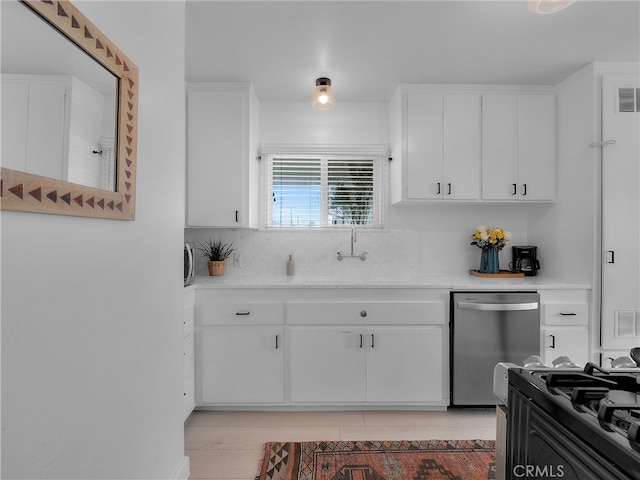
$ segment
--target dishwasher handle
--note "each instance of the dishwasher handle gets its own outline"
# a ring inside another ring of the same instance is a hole
[[[457,302],[457,308],[464,310],[494,311],[515,311],[538,310],[539,306],[538,302],[508,303],[491,303],[469,302]]]

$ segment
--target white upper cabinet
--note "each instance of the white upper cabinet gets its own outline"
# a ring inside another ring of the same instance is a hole
[[[3,167],[64,181],[113,191],[115,182],[113,148],[115,133],[115,96],[95,89],[75,77],[56,75],[2,74],[2,143],[1,154]]]
[[[517,198],[518,158],[518,102],[517,95],[507,94],[488,94],[483,97],[482,117],[483,121],[483,142],[482,175],[483,199],[496,200],[511,200]]]
[[[555,95],[547,90],[516,91],[511,87],[500,88],[472,85],[448,89],[444,86],[400,86],[391,101],[391,148],[393,160],[391,164],[391,200],[392,204],[431,200],[445,200],[470,202],[491,201],[554,201],[556,196],[556,116]]]
[[[2,167],[57,179],[66,179],[63,173],[67,150],[69,116],[66,99],[67,90],[70,86],[68,77],[2,75]]]
[[[258,103],[252,88],[247,84],[190,84],[187,90],[187,227],[257,227],[258,192],[257,125]]]
[[[444,170],[442,192],[443,198],[459,200],[478,200],[480,196],[481,135],[481,96],[475,93],[444,94],[444,151],[443,160]]]
[[[394,191],[392,195],[392,202],[441,199],[448,200],[478,200],[480,196],[480,166],[481,116],[480,95],[476,93],[446,93],[430,90],[425,91],[417,90],[404,91],[400,89],[392,102],[394,121],[399,122],[399,128],[392,132],[394,158],[397,162],[392,168]]]
[[[495,200],[554,201],[556,196],[556,118],[555,95],[550,93],[530,94],[489,93],[483,95],[482,106],[482,199],[487,200]]]

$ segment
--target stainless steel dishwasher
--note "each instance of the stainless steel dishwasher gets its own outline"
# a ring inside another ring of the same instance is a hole
[[[451,406],[482,406],[495,405],[499,402],[493,393],[493,373],[495,365],[499,362],[509,362],[521,365],[524,359],[532,355],[540,355],[540,326],[539,293],[533,292],[452,292],[451,297],[451,348],[450,352],[451,392]]]

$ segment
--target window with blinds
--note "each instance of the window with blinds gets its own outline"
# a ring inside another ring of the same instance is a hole
[[[337,156],[269,155],[267,159],[265,224],[267,228],[326,227],[345,224],[381,228],[383,219],[382,170],[382,156],[366,156],[344,155]]]

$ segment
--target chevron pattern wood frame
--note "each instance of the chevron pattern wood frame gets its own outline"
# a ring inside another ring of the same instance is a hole
[[[68,0],[21,0],[24,4],[112,73],[118,80],[117,157],[117,170],[116,191],[112,192],[6,168],[0,168],[0,209],[6,210],[128,220],[135,220],[135,208],[138,113],[138,67]]]

